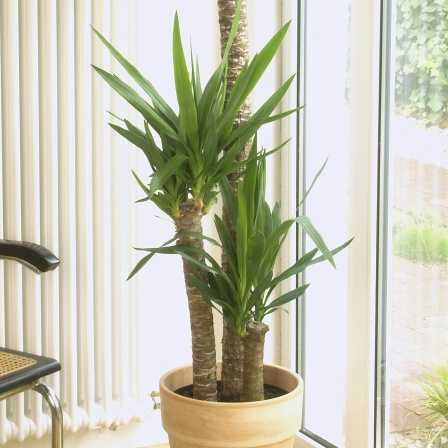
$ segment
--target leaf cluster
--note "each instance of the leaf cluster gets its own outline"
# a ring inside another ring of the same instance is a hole
[[[443,128],[448,127],[448,88],[448,2],[444,0],[429,0],[421,1],[397,0],[396,77],[396,99],[397,105],[402,112],[420,119],[428,126],[437,125]]]
[[[203,239],[225,252],[232,273],[228,274],[209,252],[202,248],[195,248],[188,246],[172,245],[176,238],[169,241],[159,248],[142,249],[150,253],[141,261],[145,263],[157,253],[179,254],[196,268],[196,275],[188,279],[201,293],[203,298],[218,308],[237,334],[243,337],[246,333],[246,326],[251,321],[262,322],[265,317],[289,302],[303,295],[309,285],[301,285],[273,299],[273,292],[280,283],[302,272],[308,267],[327,260],[335,267],[333,256],[348,245],[349,241],[333,250],[328,249],[325,241],[307,216],[299,216],[282,221],[278,203],[271,209],[266,200],[266,173],[265,158],[247,168],[243,178],[238,185],[238,192],[236,197],[227,179],[222,179],[220,186],[224,206],[236,229],[236,240],[234,240],[228,228],[220,217],[215,214],[215,225],[220,241],[198,234],[184,234],[176,236],[192,236]],[[289,231],[297,224],[310,236],[316,247],[301,257],[289,268],[274,276],[274,270],[283,244]],[[251,151],[256,152],[256,138]]]
[[[294,76],[288,79],[253,115],[249,121],[235,130],[233,124],[238,110],[255,87],[278,50],[290,24],[283,26],[251,61],[244,66],[229,96],[226,101],[228,54],[237,30],[238,20],[235,20],[225,52],[221,62],[206,84],[202,87],[199,64],[191,59],[189,70],[181,38],[179,20],[176,12],[174,21],[172,51],[175,86],[178,110],[174,111],[161,96],[151,82],[109,42],[97,30],[93,30],[114,57],[142,90],[142,95],[118,77],[94,65],[95,70],[115,91],[137,110],[143,119],[143,126],[138,126],[123,118],[122,125],[110,124],[113,129],[130,142],[142,150],[153,172],[146,183],[133,173],[146,196],[141,201],[151,200],[164,212],[175,220],[182,218],[181,205],[188,201],[200,204],[202,212],[207,213],[216,200],[218,183],[224,177],[259,159],[260,155],[255,154],[248,161],[236,161],[235,156],[263,125],[282,118],[295,110],[276,115],[272,114],[293,81]]]
[[[440,428],[429,442],[433,442],[448,426],[448,364],[445,359],[444,361],[430,369],[425,369],[424,373],[425,375],[424,379],[417,381],[422,390],[419,396],[420,410],[425,421],[425,425],[429,427],[435,426],[443,422]]]

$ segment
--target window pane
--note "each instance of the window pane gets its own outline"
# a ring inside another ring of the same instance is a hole
[[[349,1],[324,0],[320,2],[307,2],[305,25],[305,93],[304,104],[305,130],[302,136],[306,187],[310,186],[315,175],[328,157],[327,166],[307,199],[306,212],[332,249],[348,240],[346,219],[348,146],[350,117],[348,101],[349,21]],[[336,258],[337,270],[333,269],[328,263],[314,266],[307,271],[305,282],[311,284],[301,304],[302,339],[301,370],[305,383],[304,432],[339,447],[343,445],[343,423],[346,381],[346,291],[345,254],[339,254]],[[304,251],[314,246],[306,241]],[[327,37],[323,38],[323,29]]]
[[[389,333],[387,347],[388,363],[386,391],[389,403],[388,428],[390,447],[427,446],[441,424],[437,423],[428,429],[423,429],[426,411],[422,410],[423,403],[418,397],[424,393],[421,382],[428,371],[432,376],[440,366],[445,366],[445,375],[436,375],[427,383],[431,388],[445,380],[445,388],[448,380],[447,356],[448,352],[448,160],[448,112],[448,47],[447,43],[448,27],[448,1],[431,0],[415,1],[397,0],[393,23],[396,37],[392,51],[393,63],[390,75],[395,96],[390,117],[389,170],[391,207],[389,220],[392,242],[387,264],[391,266],[386,314],[389,322]],[[438,395],[439,410],[446,413],[448,409],[448,387]]]

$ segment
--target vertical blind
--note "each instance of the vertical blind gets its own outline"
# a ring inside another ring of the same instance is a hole
[[[149,405],[140,376],[138,281],[124,281],[136,261],[136,253],[138,210],[129,199],[138,197],[130,171],[138,162],[139,155],[112,133],[107,125],[107,110],[122,111],[128,117],[133,115],[91,70],[91,63],[119,72],[102,45],[92,34],[90,24],[98,29],[132,58],[136,52],[137,1],[101,0],[1,0],[0,5],[0,32],[1,176],[0,238],[38,242],[50,249],[61,259],[60,267],[56,271],[38,276],[13,262],[4,262],[0,271],[0,345],[58,358],[63,370],[45,381],[59,394],[64,411],[65,431],[71,431],[139,419],[148,412]],[[26,393],[0,402],[0,445],[12,440],[20,441],[29,436],[40,437],[51,430],[50,418],[38,394]]]

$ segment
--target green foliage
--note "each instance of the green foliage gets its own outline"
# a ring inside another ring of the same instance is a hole
[[[430,443],[436,439],[444,430],[448,428],[448,363],[444,361],[430,369],[425,370],[425,378],[418,383],[422,390],[419,396],[419,402],[421,407],[422,415],[425,421],[426,426],[442,425],[433,437]]]
[[[280,283],[302,272],[307,268],[320,262],[328,261],[335,267],[333,256],[348,245],[349,241],[331,251],[307,216],[302,216],[282,221],[278,204],[271,209],[265,200],[266,180],[265,158],[257,163],[249,166],[244,175],[244,180],[239,182],[237,198],[234,194],[227,179],[222,179],[220,183],[224,206],[236,228],[236,242],[232,237],[227,227],[219,216],[215,215],[215,225],[219,237],[219,241],[197,234],[182,234],[177,236],[192,236],[206,240],[213,245],[218,247],[226,254],[231,271],[230,276],[206,250],[187,246],[173,245],[174,239],[169,241],[159,248],[141,249],[150,253],[144,258],[148,261],[156,254],[178,254],[190,261],[191,265],[197,267],[196,276],[188,279],[201,293],[203,298],[222,310],[223,315],[238,335],[242,336],[246,335],[246,326],[250,321],[262,322],[265,317],[303,294],[309,285],[300,285],[272,300],[273,292]],[[281,247],[289,231],[297,223],[310,237],[317,247],[304,255],[286,270],[274,276],[274,268],[279,256]],[[255,152],[256,138],[251,151]]]
[[[417,262],[433,265],[437,265],[446,264],[448,260],[448,229],[442,225],[438,224],[430,217],[426,216],[410,214],[402,218],[401,223],[395,227],[394,231],[393,248],[393,254]]]
[[[178,112],[174,112],[149,81],[95,29],[94,31],[111,53],[143,91],[143,96],[116,76],[94,66],[95,71],[142,116],[144,124],[143,129],[123,119],[122,126],[111,124],[112,129],[143,151],[153,172],[147,185],[133,173],[146,196],[142,201],[151,200],[163,211],[176,220],[182,217],[180,209],[182,204],[188,201],[199,205],[203,213],[207,213],[216,200],[218,183],[220,179],[259,159],[261,155],[254,154],[249,160],[240,162],[235,160],[235,156],[263,125],[293,113],[297,109],[276,115],[271,115],[292,83],[294,76],[289,79],[256,111],[248,122],[234,130],[233,125],[238,110],[257,84],[278,50],[288,29],[289,24],[282,27],[265,46],[241,72],[227,102],[225,102],[227,59],[231,45],[237,30],[238,21],[236,17],[222,62],[205,85],[201,85],[199,64],[193,64],[189,71],[182,42],[179,21],[176,13],[173,29],[173,63]],[[156,143],[153,133],[159,136],[160,144]]]
[[[448,4],[448,0],[397,0],[396,62],[396,104],[400,112],[406,115],[413,116],[423,121],[428,126],[436,125],[444,128],[448,127]]]

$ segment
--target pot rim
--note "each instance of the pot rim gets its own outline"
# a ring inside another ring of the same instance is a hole
[[[159,383],[159,387],[160,393],[164,393],[170,396],[171,399],[180,400],[178,401],[192,404],[197,403],[201,405],[199,406],[212,408],[217,406],[230,409],[248,407],[262,407],[262,406],[278,404],[285,401],[291,400],[292,397],[303,393],[304,386],[303,379],[295,372],[287,368],[278,365],[265,363],[264,368],[278,370],[292,377],[297,381],[297,385],[292,390],[281,396],[262,401],[242,402],[211,402],[198,400],[180,395],[169,388],[165,383],[167,378],[171,375],[182,370],[191,370],[193,365],[189,364],[173,368],[161,376]],[[220,369],[221,362],[217,362],[218,369]],[[187,386],[192,383],[183,385]]]

